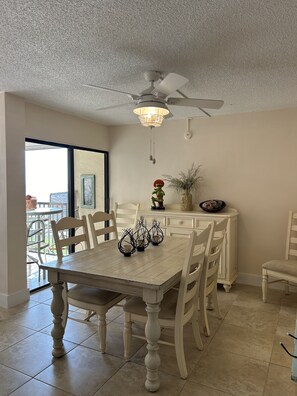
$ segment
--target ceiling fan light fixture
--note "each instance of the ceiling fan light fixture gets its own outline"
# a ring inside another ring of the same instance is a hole
[[[146,127],[157,127],[161,126],[165,116],[169,114],[169,110],[165,104],[161,102],[157,102],[151,101],[153,102],[144,102],[140,103],[135,107],[133,111],[138,117],[142,125]]]

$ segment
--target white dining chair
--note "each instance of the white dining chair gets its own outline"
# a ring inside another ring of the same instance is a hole
[[[26,233],[27,241],[26,245],[27,247],[27,265],[34,264],[38,265],[38,282],[40,282],[40,272],[41,274],[40,264],[43,264],[43,260],[42,255],[43,254],[46,261],[46,255],[49,244],[46,240],[46,236],[45,227],[44,221],[40,219],[36,219],[29,222]],[[45,279],[45,273],[43,270],[43,276]]]
[[[188,373],[185,359],[183,333],[185,325],[191,321],[195,340],[198,349],[203,350],[203,344],[200,335],[198,320],[198,312],[197,308],[200,280],[203,265],[206,246],[209,238],[210,230],[210,225],[199,234],[194,231],[191,233],[189,243],[185,253],[185,258],[178,290],[174,288],[167,292],[160,304],[159,321],[161,328],[165,328],[174,329],[174,343],[159,340],[159,342],[167,345],[171,345],[175,347],[176,357],[181,378],[187,378]],[[125,317],[124,330],[124,356],[127,361],[130,355],[131,336],[144,339],[144,337],[132,333],[132,323],[146,323],[147,317],[146,306],[141,297],[131,297],[124,306]]]
[[[120,237],[123,233],[123,229],[130,228],[135,228],[138,217],[140,205],[139,203],[127,202],[129,203],[121,203],[115,202],[114,209],[115,216],[117,225],[118,236]]]
[[[207,312],[209,310],[214,310],[218,318],[221,319],[221,315],[218,302],[217,283],[220,260],[228,223],[228,219],[226,218],[218,222],[212,222],[209,241],[206,251],[205,258],[201,278],[199,302],[201,326],[202,326],[205,336],[211,336]]]
[[[96,247],[100,246],[100,243],[104,242],[105,238],[108,237],[108,239],[118,239],[117,226],[114,212],[107,213],[102,211],[98,211],[88,215],[88,219],[92,237],[93,246]]]
[[[278,282],[283,282],[284,284],[286,294],[289,294],[289,285],[297,286],[297,212],[291,211],[289,213],[286,244],[285,255],[285,259],[280,259],[272,260],[267,262],[262,265],[262,295],[263,303],[267,301],[268,284]]]
[[[67,310],[67,315],[65,316],[63,324],[65,328],[68,315],[68,303],[76,307],[87,310],[89,314],[85,320],[88,320],[91,315],[90,312],[95,312],[98,317],[98,327],[100,350],[103,354],[106,349],[106,314],[110,308],[117,304],[123,298],[121,294],[95,287],[85,286],[87,285],[77,284],[68,289],[66,284]],[[84,245],[79,247],[80,251],[82,248],[89,249],[90,245],[86,217],[83,215],[81,219],[70,217],[64,217],[57,222],[53,220],[51,224],[57,252],[58,260],[63,261],[63,249],[72,245]]]

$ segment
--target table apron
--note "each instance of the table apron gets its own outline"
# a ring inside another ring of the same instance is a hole
[[[87,276],[48,270],[48,279],[50,283],[56,283],[65,282],[77,284],[83,284],[89,286],[98,287],[103,289],[121,293],[126,294],[130,296],[137,296],[142,297],[144,301],[152,304],[156,304],[160,302],[163,298],[164,293],[174,286],[179,279],[173,279],[161,287],[153,287],[150,285],[138,284],[134,282],[128,280],[124,280],[103,278],[104,279],[87,277]]]

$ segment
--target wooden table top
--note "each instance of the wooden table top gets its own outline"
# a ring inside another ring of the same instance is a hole
[[[172,278],[180,275],[184,262],[186,250],[189,242],[189,238],[166,237],[163,242],[158,246],[149,245],[144,252],[136,252],[130,257],[124,257],[117,248],[117,242],[115,240],[104,242],[96,249],[92,249],[74,253],[64,257],[61,263],[56,261],[48,262],[39,267],[55,272],[72,274],[77,276],[82,275],[94,279],[105,278],[110,280],[115,279],[123,281],[136,283],[146,286],[150,285],[154,288],[158,288]]]

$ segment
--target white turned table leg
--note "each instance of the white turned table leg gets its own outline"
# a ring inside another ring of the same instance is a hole
[[[154,304],[146,303],[147,307],[146,306],[147,316],[148,314],[147,322],[145,328],[145,333],[147,341],[147,346],[148,352],[145,358],[145,363],[147,374],[145,384],[146,389],[151,392],[154,392],[158,390],[160,386],[160,382],[158,373],[158,369],[160,365],[160,358],[158,352],[159,347],[158,342],[161,332],[160,326],[158,320],[158,314],[160,310],[159,304]]]
[[[60,283],[52,283],[52,288],[53,298],[51,306],[51,310],[54,316],[53,323],[53,327],[51,333],[53,340],[53,344],[52,355],[55,357],[60,357],[64,355],[65,351],[63,343],[64,328],[62,324],[62,317],[64,309],[64,301],[62,295],[63,288],[63,283],[59,282]]]

